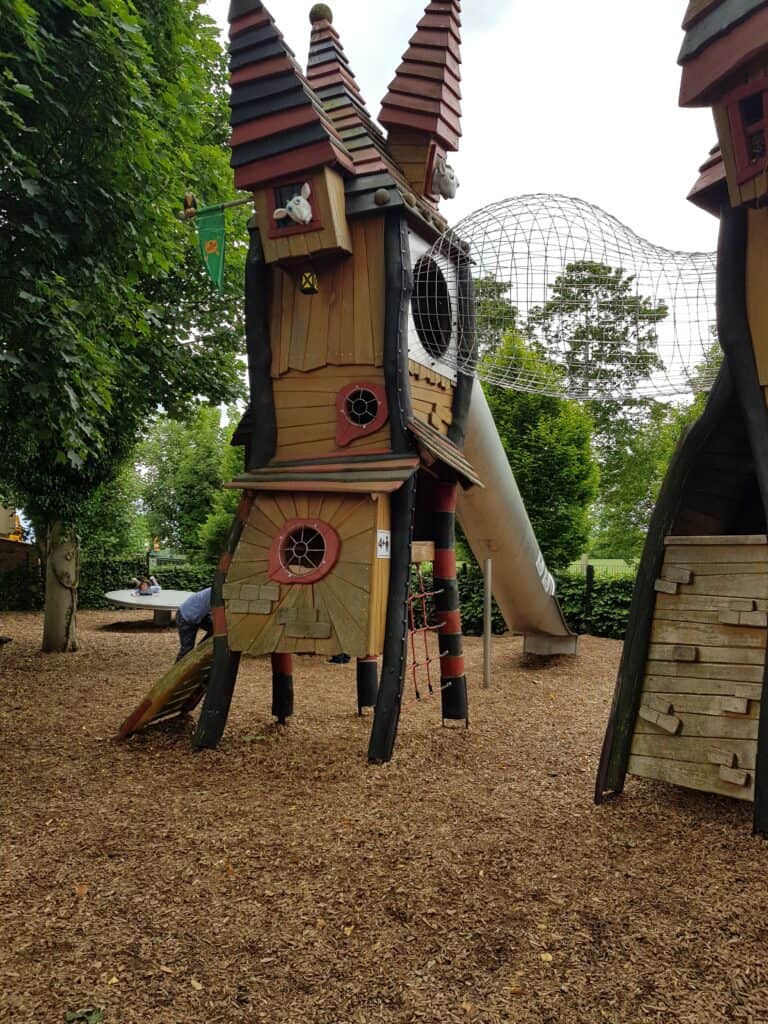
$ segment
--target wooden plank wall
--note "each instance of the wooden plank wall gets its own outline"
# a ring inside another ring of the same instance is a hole
[[[658,581],[653,624],[639,715],[632,743],[629,770],[632,774],[753,801],[759,713],[768,629],[768,538],[761,536],[747,537],[668,537],[662,572]]]
[[[454,385],[450,379],[409,359],[409,377],[413,409],[415,416],[446,437],[452,422],[452,409],[454,394]]]
[[[393,160],[402,171],[405,177],[417,195],[422,195],[426,192],[431,192],[431,183],[426,182],[426,173],[430,144],[429,137],[422,132],[411,131],[402,128],[392,127],[389,132],[387,140],[387,148]]]
[[[334,454],[355,455],[389,452],[391,448],[388,422],[376,431],[354,440],[342,449],[336,447],[336,399],[340,388],[356,381],[375,384],[384,389],[384,373],[381,367],[351,367],[345,370],[329,366],[307,374],[290,373],[274,382],[274,390],[277,424],[277,460],[300,460]]]
[[[380,654],[383,641],[389,563],[376,558],[377,529],[388,529],[389,497],[354,496],[334,494],[258,494],[227,574],[225,600],[230,649],[256,656],[274,653],[334,654],[343,651],[358,657]],[[274,537],[289,518],[316,518],[332,525],[342,541],[338,563],[326,577],[314,584],[276,584],[268,579],[269,550]]]
[[[270,335],[273,355],[272,376],[276,379],[293,370],[305,372],[329,365],[339,366],[360,365],[382,366],[384,354],[385,297],[384,217],[357,218],[351,225],[353,257],[339,259],[323,266],[316,266],[320,289],[317,295],[303,295],[299,287],[302,264],[295,269],[273,268],[273,284],[270,317]]]

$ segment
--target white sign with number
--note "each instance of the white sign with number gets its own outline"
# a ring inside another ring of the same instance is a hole
[[[377,533],[377,559],[391,559],[391,531],[378,530]]]

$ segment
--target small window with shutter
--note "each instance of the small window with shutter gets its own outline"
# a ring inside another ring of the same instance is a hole
[[[768,75],[739,87],[725,98],[731,132],[738,184],[743,184],[765,171],[768,166]]]

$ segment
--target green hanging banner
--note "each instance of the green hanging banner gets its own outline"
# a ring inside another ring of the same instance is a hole
[[[226,233],[225,222],[225,213],[220,205],[197,211],[196,219],[201,257],[209,275],[221,294],[223,288]]]

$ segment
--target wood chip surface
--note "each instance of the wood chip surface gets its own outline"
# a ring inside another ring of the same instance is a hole
[[[40,616],[3,615],[1,631],[15,638],[0,656],[0,1021],[27,1024],[64,1022],[68,1013],[106,1024],[417,1024],[646,1024],[768,1023],[768,845],[751,836],[751,805],[630,778],[623,798],[599,808],[592,803],[595,772],[620,652],[619,642],[583,638],[579,658],[524,666],[519,638],[496,638],[494,689],[481,690],[481,641],[467,640],[472,728],[440,724],[439,696],[416,703],[408,684],[395,762],[379,769],[365,763],[370,719],[356,716],[354,668],[303,657],[295,662],[296,715],[284,731],[271,724],[269,661],[244,661],[224,742],[216,752],[192,752],[189,722],[163,726],[120,745],[115,730],[176,655],[175,631],[154,629],[141,610],[80,614],[81,651],[71,656],[39,654]]]

